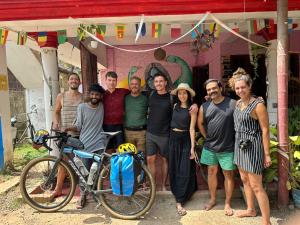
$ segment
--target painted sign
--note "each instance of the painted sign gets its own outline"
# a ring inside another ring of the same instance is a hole
[[[8,91],[8,80],[6,75],[1,75],[0,73],[0,91]]]

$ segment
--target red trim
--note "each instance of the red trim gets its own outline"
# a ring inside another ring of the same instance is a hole
[[[45,45],[39,47],[42,47],[40,48],[46,47],[50,47],[57,48],[58,46],[57,36],[57,32],[47,32],[47,40]],[[38,35],[38,33],[36,32],[28,32],[27,34],[33,38],[37,41]]]
[[[21,1],[17,0],[2,0],[0,3],[0,21],[32,20],[43,19],[61,19],[70,17],[75,18],[115,17],[132,16],[137,16],[142,14],[149,15],[168,15],[195,14],[204,13],[208,11],[215,13],[246,12],[276,11],[276,0],[256,0],[246,1],[245,10],[244,9],[244,0],[220,0],[216,1],[206,0],[174,0],[170,1],[164,0],[160,1],[156,0],[86,0],[25,0]],[[300,0],[289,0],[289,10],[300,10]]]

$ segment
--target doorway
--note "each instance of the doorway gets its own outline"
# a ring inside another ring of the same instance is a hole
[[[192,87],[193,89],[196,93],[196,95],[194,99],[194,103],[195,103],[200,107],[201,104],[205,101],[204,97],[206,96],[206,91],[203,85],[208,78],[209,80],[209,65],[203,65],[205,66],[193,67],[193,80]]]

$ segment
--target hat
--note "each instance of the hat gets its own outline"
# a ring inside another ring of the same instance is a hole
[[[172,95],[177,95],[178,90],[184,90],[188,91],[191,95],[193,98],[195,95],[195,91],[192,89],[190,87],[187,83],[180,83],[177,88],[172,91],[171,92]]]

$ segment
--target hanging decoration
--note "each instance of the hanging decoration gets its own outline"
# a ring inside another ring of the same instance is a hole
[[[47,32],[38,32],[38,36],[37,41],[39,46],[44,46],[47,42]]]
[[[59,44],[64,44],[67,40],[67,35],[66,30],[58,30],[57,33],[57,39]]]
[[[140,36],[144,36],[146,33],[146,26],[144,22],[144,15],[142,15],[140,22],[140,23],[135,25],[136,29],[136,33],[135,44]]]
[[[159,38],[161,34],[162,28],[162,24],[156,23],[152,23],[152,37],[155,38]]]
[[[122,40],[124,38],[125,30],[125,25],[121,24],[118,24],[116,25],[115,26],[116,33],[116,37],[118,40]]]
[[[8,34],[8,30],[6,29],[0,29],[0,45],[5,45],[6,43],[7,38]]]
[[[298,27],[298,24],[294,23],[293,24],[293,19],[289,18],[288,19],[288,32],[291,33],[294,29]]]
[[[106,31],[106,25],[97,25],[96,28],[96,37],[100,39],[100,40],[104,40],[104,38]]]
[[[181,24],[171,24],[171,38],[177,38],[181,36]]]
[[[274,19],[265,19],[265,27],[268,31],[271,35],[272,34],[276,33],[276,29],[274,21]]]
[[[85,28],[87,27],[82,24],[81,23],[77,29],[77,37],[79,41],[83,41],[86,37],[86,33],[82,30],[85,29],[87,29]]]
[[[216,23],[211,23],[209,27],[209,30],[212,35],[213,38],[219,38],[220,34],[220,25],[219,25]]]
[[[199,36],[203,31],[203,26],[202,24],[198,26],[194,26],[194,24],[192,24],[193,29],[191,33],[191,35],[192,39],[196,39],[198,35]]]
[[[22,45],[26,44],[27,38],[27,33],[25,32],[18,32],[17,46],[18,45]]]
[[[229,23],[229,27],[234,31],[238,33],[239,33],[239,28],[238,23],[234,22],[235,23]]]

